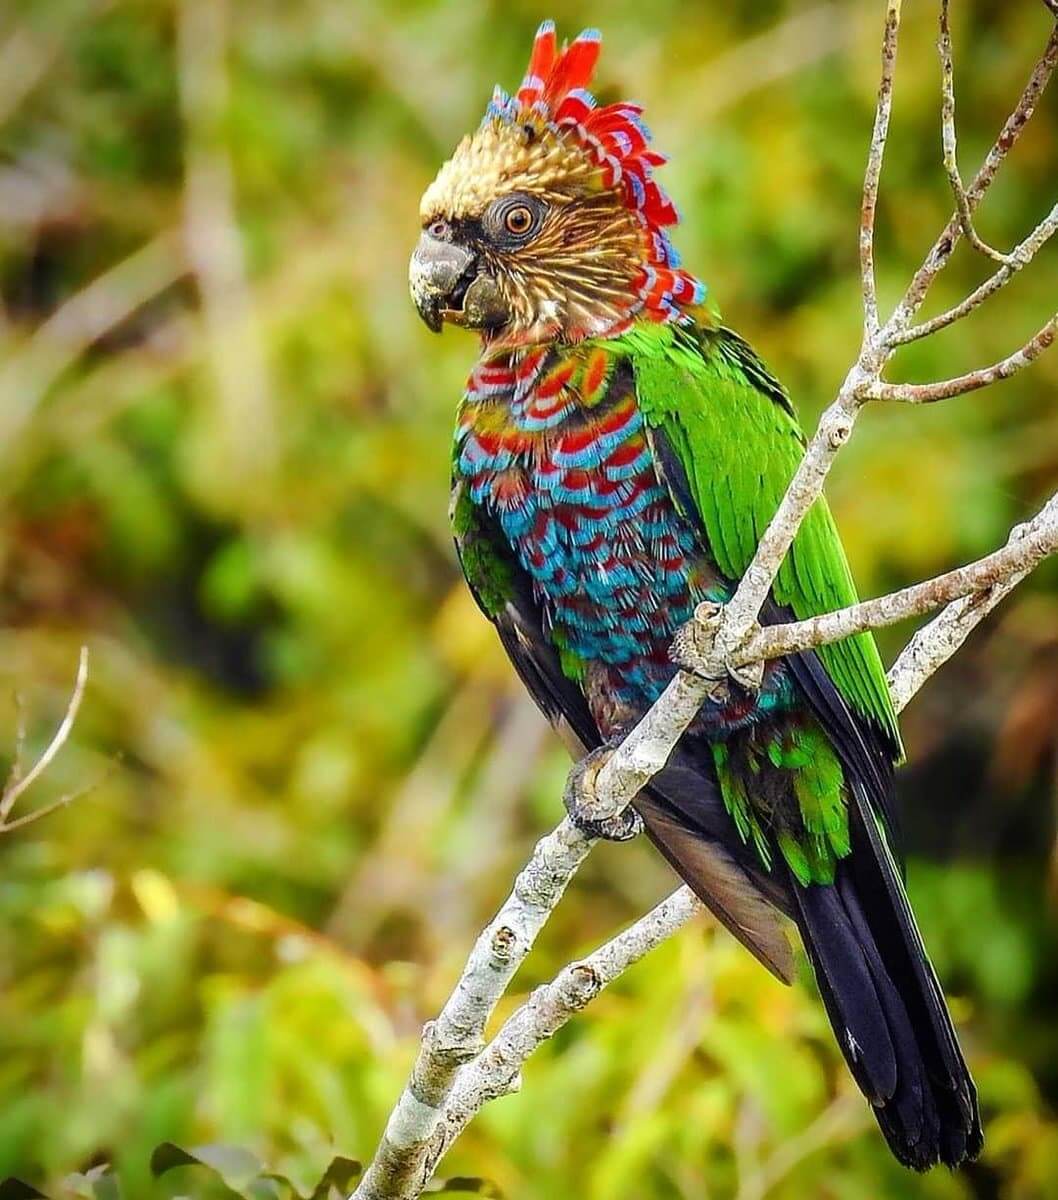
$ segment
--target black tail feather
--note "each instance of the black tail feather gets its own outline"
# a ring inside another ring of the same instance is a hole
[[[906,899],[895,866],[869,811],[853,806],[853,855],[839,863],[834,886],[800,886],[791,879],[797,919],[831,1023],[852,1074],[872,1105],[879,1124],[895,1156],[907,1166],[922,1171],[941,1161],[953,1167],[978,1154],[983,1140],[975,1088],[958,1045],[947,1008]]]

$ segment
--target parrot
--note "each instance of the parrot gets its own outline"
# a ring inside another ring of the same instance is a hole
[[[625,840],[642,832],[726,929],[784,984],[797,976],[787,930],[796,927],[842,1054],[895,1157],[908,1168],[956,1167],[978,1156],[983,1139],[977,1092],[906,894],[893,780],[904,753],[882,662],[870,633],[769,661],[758,679],[734,678],[703,706],[663,767],[619,817],[592,821],[581,810],[576,782],[602,763],[675,677],[672,640],[700,605],[729,601],[801,460],[806,443],[788,392],[746,341],[724,323],[704,283],[682,264],[669,233],[680,217],[654,173],[667,160],[655,150],[639,104],[598,103],[590,90],[602,43],[594,28],[560,45],[551,20],[537,30],[524,79],[513,95],[496,86],[478,130],[461,140],[421,198],[421,234],[408,268],[412,301],[429,330],[448,324],[477,333],[481,348],[458,407],[452,455],[450,517],[457,557],[469,588],[529,693],[577,759],[565,797],[571,819],[587,836]],[[758,618],[764,625],[803,619],[856,603],[856,589],[834,520],[823,496],[808,510]]]

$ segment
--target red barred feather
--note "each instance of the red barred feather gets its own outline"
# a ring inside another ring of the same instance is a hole
[[[653,178],[653,170],[666,162],[665,156],[650,148],[650,134],[642,119],[642,106],[627,101],[597,107],[588,89],[601,51],[601,36],[597,29],[584,30],[573,42],[559,50],[553,21],[545,21],[538,29],[524,80],[513,100],[498,89],[485,119],[538,124],[542,120],[550,131],[572,131],[598,167],[603,187],[617,189],[625,205],[643,224],[646,267],[637,290],[636,307],[658,322],[681,319],[681,307],[704,303],[706,287],[692,275],[678,268],[679,259],[664,230],[677,224],[680,217],[672,201]],[[518,378],[523,379],[532,371],[524,363]]]
[[[601,349],[596,349],[591,355],[584,369],[580,387],[582,398],[585,403],[591,405],[601,398],[602,389],[607,377],[610,364],[610,356]]]
[[[548,399],[554,397],[564,389],[571,379],[577,364],[572,360],[561,364],[552,370],[539,381],[535,390],[535,396],[540,399]]]

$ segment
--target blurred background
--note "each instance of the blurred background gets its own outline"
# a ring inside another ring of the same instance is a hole
[[[0,753],[13,759],[20,699],[32,758],[63,716],[83,642],[92,653],[89,684],[72,740],[15,815],[92,784],[71,806],[0,838],[0,1171],[56,1192],[65,1173],[111,1161],[136,1200],[192,1187],[149,1178],[148,1157],[159,1141],[239,1143],[298,1180],[316,1176],[335,1153],[367,1158],[411,1062],[420,1025],[442,1003],[472,941],[537,837],[557,820],[567,760],[524,695],[459,579],[445,522],[452,413],[476,349],[468,336],[428,334],[406,297],[419,194],[460,135],[476,126],[493,83],[518,84],[536,23],[550,14],[565,36],[596,23],[606,34],[599,94],[643,100],[686,223],[675,240],[725,310],[788,384],[811,425],[859,346],[856,215],[877,77],[882,2],[494,2],[392,3],[359,0],[4,0],[0,23]],[[1019,590],[912,704],[904,719],[910,762],[902,776],[912,896],[981,1087],[989,1140],[982,1162],[964,1174],[911,1177],[893,1163],[842,1066],[811,986],[785,990],[704,921],[654,953],[529,1063],[522,1092],[489,1108],[453,1151],[443,1173],[486,1176],[511,1198],[605,1200],[1058,1196],[1058,950],[1054,844],[1058,778],[1058,572],[1052,563]],[[870,411],[828,489],[863,592],[873,595],[986,552],[1058,486],[1058,353],[1001,387],[927,409]],[[934,3],[907,5],[879,220],[882,299],[891,303],[951,210],[940,165]],[[1054,21],[1039,0],[971,0],[954,6],[962,165],[971,174],[1021,89]],[[644,910],[674,883],[647,845],[599,848],[571,890],[504,1006]],[[1009,352],[1055,310],[1056,249],[1049,250],[982,315],[900,356],[896,377],[945,377]],[[1058,83],[981,210],[979,228],[994,245],[1013,246],[1057,199]],[[961,248],[927,310],[955,301],[989,269]],[[911,632],[897,627],[880,639],[890,661]]]

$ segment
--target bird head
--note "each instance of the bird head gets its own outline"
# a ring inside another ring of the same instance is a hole
[[[665,230],[679,220],[675,207],[652,177],[665,158],[652,150],[639,105],[622,102],[599,107],[588,90],[600,50],[600,34],[587,29],[569,45],[558,48],[553,22],[545,22],[537,32],[526,76],[514,97],[497,87],[478,131],[464,138],[423,195],[420,208],[422,234],[410,262],[410,293],[425,323],[436,332],[447,322],[479,331],[490,346],[508,348],[554,341],[572,342],[619,331],[640,314],[657,321],[677,320],[705,298],[705,286],[683,269]]]

